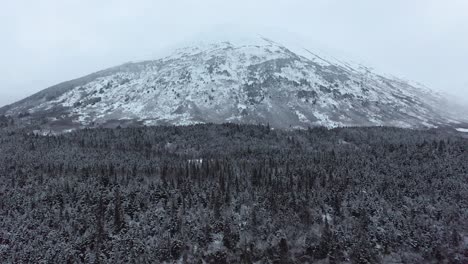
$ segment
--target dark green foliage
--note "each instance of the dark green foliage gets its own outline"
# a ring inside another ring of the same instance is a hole
[[[225,124],[210,125],[84,130],[56,136],[39,136],[9,127],[0,128],[0,263],[173,263],[180,260],[189,263],[310,263],[318,261],[326,263],[417,263],[434,261],[456,263],[467,263],[468,181],[468,140],[451,135],[441,130],[422,131],[391,128],[343,128],[335,129],[315,128],[303,131],[281,131],[262,126]]]

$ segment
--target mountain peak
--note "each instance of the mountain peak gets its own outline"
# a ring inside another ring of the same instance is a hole
[[[173,124],[182,125],[211,122],[216,123],[230,122],[239,123],[268,123],[277,128],[305,128],[311,126],[374,126],[433,127],[456,122],[452,116],[443,109],[445,102],[442,96],[420,86],[401,80],[373,73],[369,68],[339,61],[297,46],[286,46],[259,34],[238,35],[230,33],[230,37],[206,36],[155,60],[126,64],[96,73],[52,87],[1,110],[11,116],[26,112],[45,119],[47,126],[60,128],[71,127],[110,126],[118,124],[143,124],[150,125]]]

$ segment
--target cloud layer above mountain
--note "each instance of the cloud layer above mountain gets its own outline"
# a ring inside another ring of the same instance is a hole
[[[71,1],[45,0],[41,1],[12,1],[3,4],[0,13],[0,33],[2,37],[0,44],[0,105],[10,103],[54,84],[127,61],[154,58],[160,50],[191,38],[198,33],[223,24],[238,25],[245,28],[268,28],[301,36],[304,46],[325,48],[338,57],[343,55],[370,65],[383,72],[422,82],[432,88],[459,95],[459,99],[468,98],[468,78],[464,72],[468,67],[468,3],[463,0],[438,1],[434,0],[396,1],[374,1],[368,0],[348,1],[326,0],[308,1],[291,0],[287,1],[216,1],[212,0],[194,1],[183,0],[175,1],[151,1],[147,0],[127,1]]]

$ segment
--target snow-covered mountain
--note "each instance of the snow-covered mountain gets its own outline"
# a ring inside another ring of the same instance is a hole
[[[181,48],[160,59],[126,64],[105,70],[51,87],[18,102],[0,109],[0,114],[39,117],[50,127],[69,128],[96,126],[114,126],[118,124],[141,124],[150,125],[171,124],[182,125],[211,122],[216,123],[230,122],[239,123],[268,123],[275,128],[305,128],[309,126],[368,126],[431,127],[451,124],[462,121],[446,109],[447,103],[444,97],[420,85],[374,73],[365,67],[346,63],[318,55],[304,48],[288,47],[257,35],[254,39],[231,41],[206,41]]]

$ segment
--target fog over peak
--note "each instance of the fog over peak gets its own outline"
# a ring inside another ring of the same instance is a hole
[[[3,4],[0,13],[0,31],[2,38],[0,45],[0,72],[0,105],[9,104],[52,85],[125,62],[152,59],[169,47],[192,40],[194,36],[205,36],[217,31],[218,36],[228,35],[232,32],[246,34],[261,34],[289,47],[283,36],[293,36],[301,46],[338,58],[357,62],[384,73],[420,82],[433,89],[447,93],[468,104],[468,78],[464,72],[468,67],[468,2],[461,0],[440,1],[428,0],[379,2],[368,0],[353,2],[315,0],[271,1],[262,0],[253,2],[244,0],[223,2],[213,0],[168,2],[147,0],[102,2],[90,1],[68,1],[46,0],[42,1],[12,1]]]

